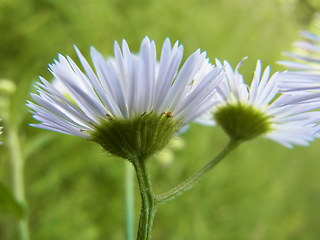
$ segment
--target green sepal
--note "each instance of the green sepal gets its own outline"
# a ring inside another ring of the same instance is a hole
[[[239,103],[234,104],[230,104],[221,106],[215,111],[214,116],[215,120],[223,129],[230,137],[231,139],[244,141],[252,139],[257,137],[270,131],[271,129],[270,117],[265,114],[261,111],[250,105]]]
[[[92,132],[90,140],[97,142],[108,152],[117,156],[127,159],[137,159],[142,160],[146,159],[155,153],[165,147],[173,135],[180,129],[182,125],[180,121],[172,117],[171,113],[163,114],[148,113],[128,120],[122,119],[115,119],[109,116],[105,119],[101,121],[100,125],[95,126],[96,130]]]

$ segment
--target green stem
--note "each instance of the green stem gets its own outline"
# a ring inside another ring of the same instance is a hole
[[[236,140],[231,140],[227,146],[214,158],[202,168],[195,173],[193,175],[177,186],[173,188],[167,192],[159,195],[156,197],[157,203],[164,203],[166,202],[174,199],[193,187],[202,176],[210,170],[218,163],[227,155],[238,146],[241,142]]]
[[[134,171],[130,162],[125,161],[125,202],[126,222],[125,221],[126,229],[126,240],[133,240],[134,233],[133,228],[133,223],[134,223],[133,219],[133,215],[134,195],[134,183],[133,179],[134,175]]]
[[[153,194],[151,182],[148,170],[146,161],[137,159],[132,161],[135,168],[139,185],[141,196],[141,210],[137,240],[151,240],[151,234],[153,222],[156,212],[156,203],[154,194]]]
[[[12,127],[8,130],[9,148],[12,165],[13,181],[14,194],[16,198],[19,203],[26,207],[26,203],[24,185],[24,160],[22,156],[21,151],[20,143],[17,128]],[[19,226],[18,224],[19,230],[20,240],[29,240],[28,221],[27,214],[25,214],[24,217],[19,220]]]

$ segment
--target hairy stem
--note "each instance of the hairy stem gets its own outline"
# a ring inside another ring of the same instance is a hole
[[[219,154],[203,167],[183,182],[170,190],[168,192],[158,195],[156,198],[157,203],[164,203],[166,202],[174,199],[193,187],[202,176],[210,170],[217,164],[227,155],[238,146],[241,142],[242,141],[232,140],[229,143]]]
[[[152,190],[151,182],[148,170],[146,161],[143,160],[141,161],[137,159],[132,161],[135,168],[140,190],[141,196],[141,210],[137,240],[151,240],[151,234],[154,217],[156,213],[156,204],[155,197]]]

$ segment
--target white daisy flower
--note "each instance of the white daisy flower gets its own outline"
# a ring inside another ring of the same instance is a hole
[[[213,110],[214,119],[233,140],[241,140],[239,141],[249,140],[259,136],[263,136],[279,143],[290,148],[293,144],[302,145],[307,145],[309,141],[312,141],[320,128],[317,123],[320,121],[320,113],[314,110],[320,107],[320,100],[306,95],[290,94],[281,94],[278,85],[279,73],[276,73],[270,77],[270,66],[267,67],[262,74],[262,69],[260,59],[257,63],[253,80],[250,87],[243,82],[243,77],[238,71],[241,62],[234,71],[229,64],[225,61],[226,80],[220,85],[219,90],[221,101]],[[218,61],[217,66],[221,65]]]
[[[288,56],[293,59],[290,61],[278,61],[276,62],[288,68],[290,70],[281,73],[280,78],[282,83],[281,88],[286,91],[303,90],[320,90],[320,36],[304,30],[301,34],[303,40],[297,41],[293,44],[295,48],[295,53],[285,52],[284,55]]]
[[[310,32],[306,31],[302,31],[301,36],[304,40],[294,42],[293,46],[296,48],[296,53],[286,52],[283,54],[293,59],[293,61],[279,61],[277,62],[285,66],[289,69],[296,70],[308,70],[320,71],[320,37]]]
[[[136,55],[131,53],[125,39],[122,43],[122,51],[116,41],[114,45],[114,58],[106,60],[99,52],[92,47],[90,52],[95,71],[91,68],[89,64],[77,48],[75,49],[85,72],[82,72],[70,57],[59,56],[49,68],[55,79],[64,85],[73,102],[67,99],[57,88],[41,77],[41,83],[37,83],[38,94],[31,94],[35,103],[28,101],[28,105],[32,110],[35,118],[42,123],[31,125],[37,127],[82,137],[99,143],[110,153],[126,158],[136,157],[145,158],[164,147],[174,133],[186,124],[213,107],[216,102],[212,97],[216,92],[216,88],[223,78],[222,68],[213,66],[206,58],[206,53],[198,50],[189,57],[179,70],[183,54],[183,46],[176,42],[172,48],[169,38],[164,41],[159,64],[157,64],[155,43],[146,37],[141,43],[140,52]]]

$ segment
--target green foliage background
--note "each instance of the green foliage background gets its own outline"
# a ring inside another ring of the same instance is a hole
[[[307,28],[320,4],[316,1],[290,0],[271,0],[267,1],[253,0],[164,0],[110,1],[68,0],[0,0],[0,77],[15,81],[18,89],[11,99],[11,121],[18,126],[24,155],[27,160],[25,168],[25,183],[29,209],[31,240],[69,240],[124,239],[124,161],[110,156],[95,144],[79,138],[29,127],[27,123],[34,122],[24,105],[30,91],[36,91],[31,86],[39,74],[50,80],[51,76],[45,67],[60,53],[76,59],[72,44],[77,45],[88,58],[89,46],[93,45],[106,56],[113,54],[113,42],[126,38],[132,50],[137,51],[142,38],[146,35],[155,40],[159,51],[163,40],[168,36],[173,42],[178,39],[185,46],[185,57],[198,48],[205,50],[212,61],[217,57],[221,60],[227,59],[234,66],[245,56],[250,56],[241,69],[250,83],[256,59],[261,58],[264,66],[272,65],[273,71],[282,69],[274,64],[276,60],[281,59],[281,52],[290,50],[292,42],[298,38],[298,30]],[[159,209],[153,232],[153,239],[256,240],[317,240],[320,235],[320,180],[319,141],[312,143],[310,147],[296,147],[290,150],[264,139],[259,139],[245,144],[235,151],[197,185],[192,191]],[[214,156],[228,141],[220,129],[192,125],[189,131],[181,136],[185,144],[184,148],[174,151],[174,160],[165,164],[158,158],[150,161],[155,192],[160,193],[180,182]],[[1,213],[0,218],[0,240],[17,239],[16,219],[8,213]],[[12,186],[5,127],[2,137],[4,145],[0,147],[0,180]],[[136,222],[139,214],[139,196],[136,190]]]

